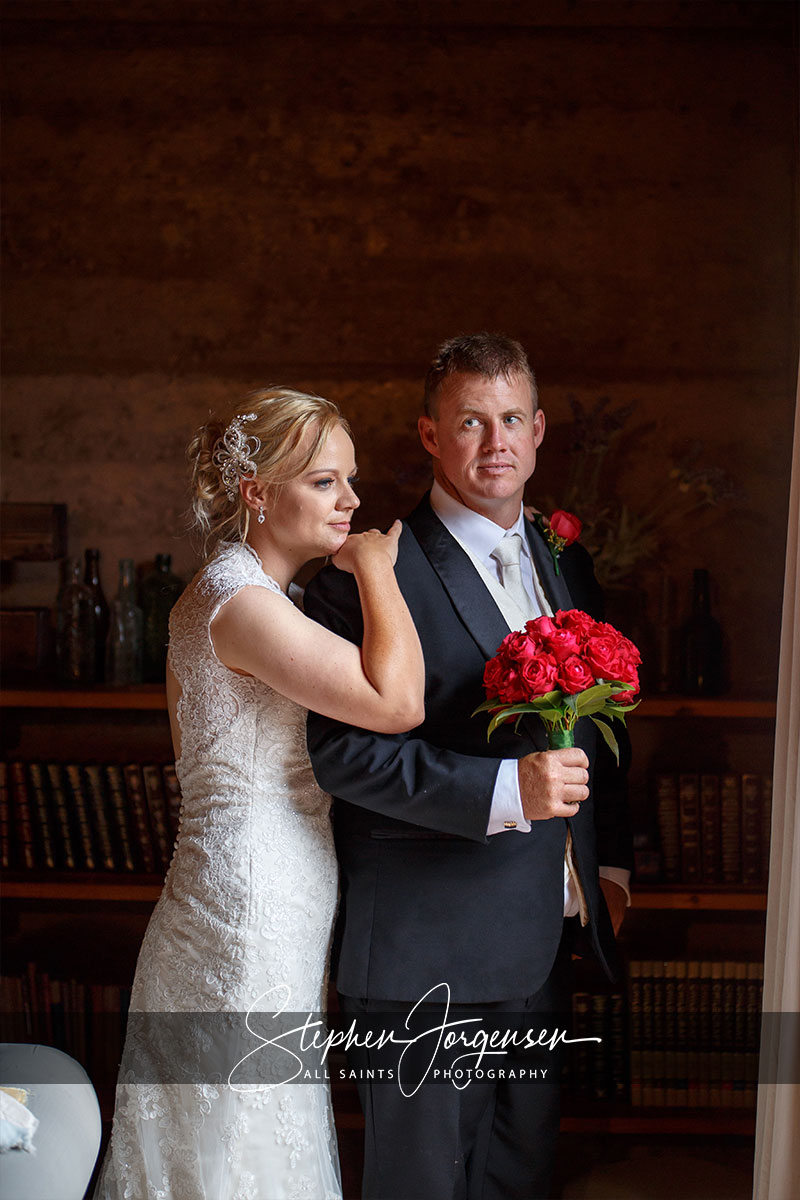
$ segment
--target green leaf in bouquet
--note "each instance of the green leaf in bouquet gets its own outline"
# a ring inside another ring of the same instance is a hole
[[[593,687],[577,695],[576,702],[578,716],[584,716],[603,711],[608,702],[612,688],[610,684],[601,684]]]
[[[614,755],[617,765],[619,765],[619,747],[613,732],[608,724],[594,716],[590,716],[591,719],[601,733],[607,745]]]
[[[614,689],[614,687],[611,682],[601,681],[580,693],[578,698],[590,702],[599,697],[608,697]]]

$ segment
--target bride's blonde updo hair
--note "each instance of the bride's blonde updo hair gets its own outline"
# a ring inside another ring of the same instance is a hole
[[[332,428],[339,425],[349,434],[349,427],[336,405],[324,398],[283,387],[275,386],[252,392],[233,409],[226,420],[212,419],[197,432],[188,446],[187,455],[192,467],[192,507],[195,523],[202,537],[204,554],[208,554],[220,540],[245,541],[249,527],[250,510],[242,498],[238,485],[240,478],[257,477],[275,489],[304,472],[324,444]],[[312,435],[302,454],[297,454],[298,448],[309,430]]]

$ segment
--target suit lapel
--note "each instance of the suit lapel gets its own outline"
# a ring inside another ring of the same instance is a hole
[[[535,526],[526,520],[525,522],[528,540],[539,579],[554,613],[559,610],[568,610],[574,607],[563,573],[556,575],[553,558],[543,536]]]
[[[509,631],[507,624],[487,589],[483,584],[469,558],[433,512],[426,496],[405,522],[414,535],[450,597],[457,614],[487,660],[493,657]]]

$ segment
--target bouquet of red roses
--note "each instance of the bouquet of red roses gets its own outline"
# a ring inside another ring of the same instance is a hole
[[[574,745],[574,726],[585,715],[592,720],[619,761],[619,748],[607,718],[625,723],[625,718],[638,704],[640,654],[635,645],[612,626],[596,620],[581,610],[568,610],[527,622],[524,632],[511,632],[503,641],[496,655],[486,664],[483,680],[488,699],[474,711],[492,712],[487,737],[504,721],[530,713],[538,715],[547,729],[550,749]]]

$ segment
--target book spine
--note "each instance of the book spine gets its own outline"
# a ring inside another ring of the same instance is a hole
[[[77,848],[77,840],[74,835],[70,809],[60,764],[50,763],[45,767],[53,809],[55,814],[60,838],[61,854],[61,864],[65,869],[74,870],[80,864],[80,857]]]
[[[62,815],[55,806],[55,823],[51,819],[50,809],[42,764],[35,762],[29,762],[28,769],[36,831],[38,835],[39,857],[41,866],[53,870],[56,865],[56,837],[55,826],[59,827],[62,841],[62,853],[59,857],[67,869],[74,868],[70,831],[67,823],[66,834],[61,823]]]
[[[742,882],[746,884],[757,884],[761,881],[762,855],[761,843],[762,837],[762,824],[761,801],[762,794],[761,779],[758,774],[748,772],[741,775],[741,808],[742,812],[741,825],[741,874]]]
[[[652,1104],[660,1106],[666,1104],[665,1071],[665,1026],[664,965],[662,961],[654,960],[651,965],[652,975],[653,1037]]]
[[[687,883],[699,883],[702,877],[700,826],[699,777],[695,774],[680,774],[679,779],[679,812],[681,847],[681,880]]]
[[[704,883],[712,884],[721,882],[720,861],[721,827],[720,808],[719,775],[711,773],[703,773],[700,777],[700,815],[701,837],[702,879]]]
[[[734,1029],[733,1062],[733,1106],[740,1109],[746,1107],[747,1027],[747,975],[748,963],[738,961],[735,965],[735,1006]]]
[[[117,870],[117,858],[115,853],[111,826],[109,819],[101,768],[96,764],[86,764],[81,771],[86,785],[88,804],[97,841],[100,865],[106,870],[111,871]]]
[[[609,998],[608,1024],[610,1092],[612,1100],[619,1102],[627,1101],[629,1095],[628,1074],[627,1068],[628,1052],[626,1033],[626,1019],[625,998],[622,992],[612,992]]]
[[[26,869],[34,869],[36,864],[35,857],[33,824],[30,793],[24,762],[14,761],[9,766],[16,847],[18,862]]]
[[[170,829],[170,820],[162,781],[160,768],[153,764],[145,764],[141,768],[155,846],[157,851],[160,870],[164,872],[169,868],[173,845]]]
[[[599,1040],[591,1044],[591,1096],[597,1100],[607,1100],[609,1096],[610,1076],[609,1015],[609,998],[607,992],[593,993],[590,998],[590,1036]]]
[[[709,1080],[709,1105],[718,1109],[724,1105],[723,1088],[723,1055],[725,1028],[724,1019],[724,965],[720,962],[711,962],[711,1001],[710,1024],[711,1046]]]
[[[147,804],[140,764],[126,764],[123,770],[124,782],[127,793],[128,807],[131,817],[139,852],[139,861],[144,871],[152,874],[156,869],[147,811]]]
[[[664,882],[679,882],[681,869],[680,850],[680,828],[678,786],[677,775],[669,773],[659,773],[655,780],[657,821],[662,860],[662,871]]]
[[[771,772],[762,776],[761,814],[762,818],[761,849],[761,875],[762,881],[767,882],[769,875],[771,836],[772,800],[773,780]]]
[[[687,1106],[693,1108],[700,1106],[700,1086],[701,1018],[700,1007],[701,1001],[700,978],[700,963],[691,959],[686,965],[686,1035],[687,1057],[686,1065],[687,1087]]]
[[[721,1102],[723,1107],[730,1108],[735,1106],[734,1088],[735,1084],[736,1022],[736,982],[737,962],[727,961],[722,964],[722,1025]]]
[[[746,1053],[745,1076],[745,1102],[748,1107],[754,1107],[756,1103],[759,1072],[759,1057],[761,1033],[761,1023],[763,963],[747,963],[746,992]]]
[[[699,984],[700,990],[699,1003],[699,1047],[698,1054],[699,1076],[699,1092],[698,1099],[700,1107],[707,1107],[711,1104],[712,1064],[713,1053],[712,1048],[712,980],[713,964],[705,959],[699,965]]]
[[[663,964],[663,1004],[664,1014],[663,1018],[664,1038],[664,1102],[667,1106],[674,1107],[680,1102],[678,1072],[677,997],[676,962],[666,960]]]
[[[673,1088],[675,1105],[682,1108],[688,1106],[689,1073],[688,1068],[689,1040],[689,1029],[687,1003],[687,982],[688,964],[681,959],[672,964],[675,984],[674,991],[675,1017],[674,1025],[675,1037]]]
[[[136,866],[129,829],[123,776],[121,768],[116,764],[107,764],[102,768],[105,779],[110,816],[120,857],[119,862],[122,870],[132,872],[136,871]]]
[[[76,764],[69,764],[64,767],[64,776],[72,810],[76,816],[78,835],[82,857],[82,865],[84,869],[91,871],[97,870],[97,860],[94,849],[89,812],[83,786],[80,769]],[[58,764],[48,764],[48,771],[51,775],[51,785],[55,773],[60,771]]]
[[[720,779],[721,847],[721,870],[722,882],[728,884],[741,882],[741,790],[739,776],[733,772],[725,772]]]
[[[653,996],[654,988],[653,961],[648,960],[640,962],[641,993],[641,1057],[642,1103],[646,1107],[654,1104],[655,1084],[655,1054],[654,1009]]]
[[[572,1072],[573,1094],[579,1097],[588,1097],[591,1093],[591,1072],[590,1043],[586,1040],[591,1036],[590,1021],[590,996],[588,992],[580,991],[574,993],[572,998],[573,1050]]]
[[[630,961],[628,973],[629,1019],[629,1038],[630,1050],[629,1065],[630,1087],[630,1104],[639,1107],[643,1102],[642,1065],[642,998],[641,961]]]

